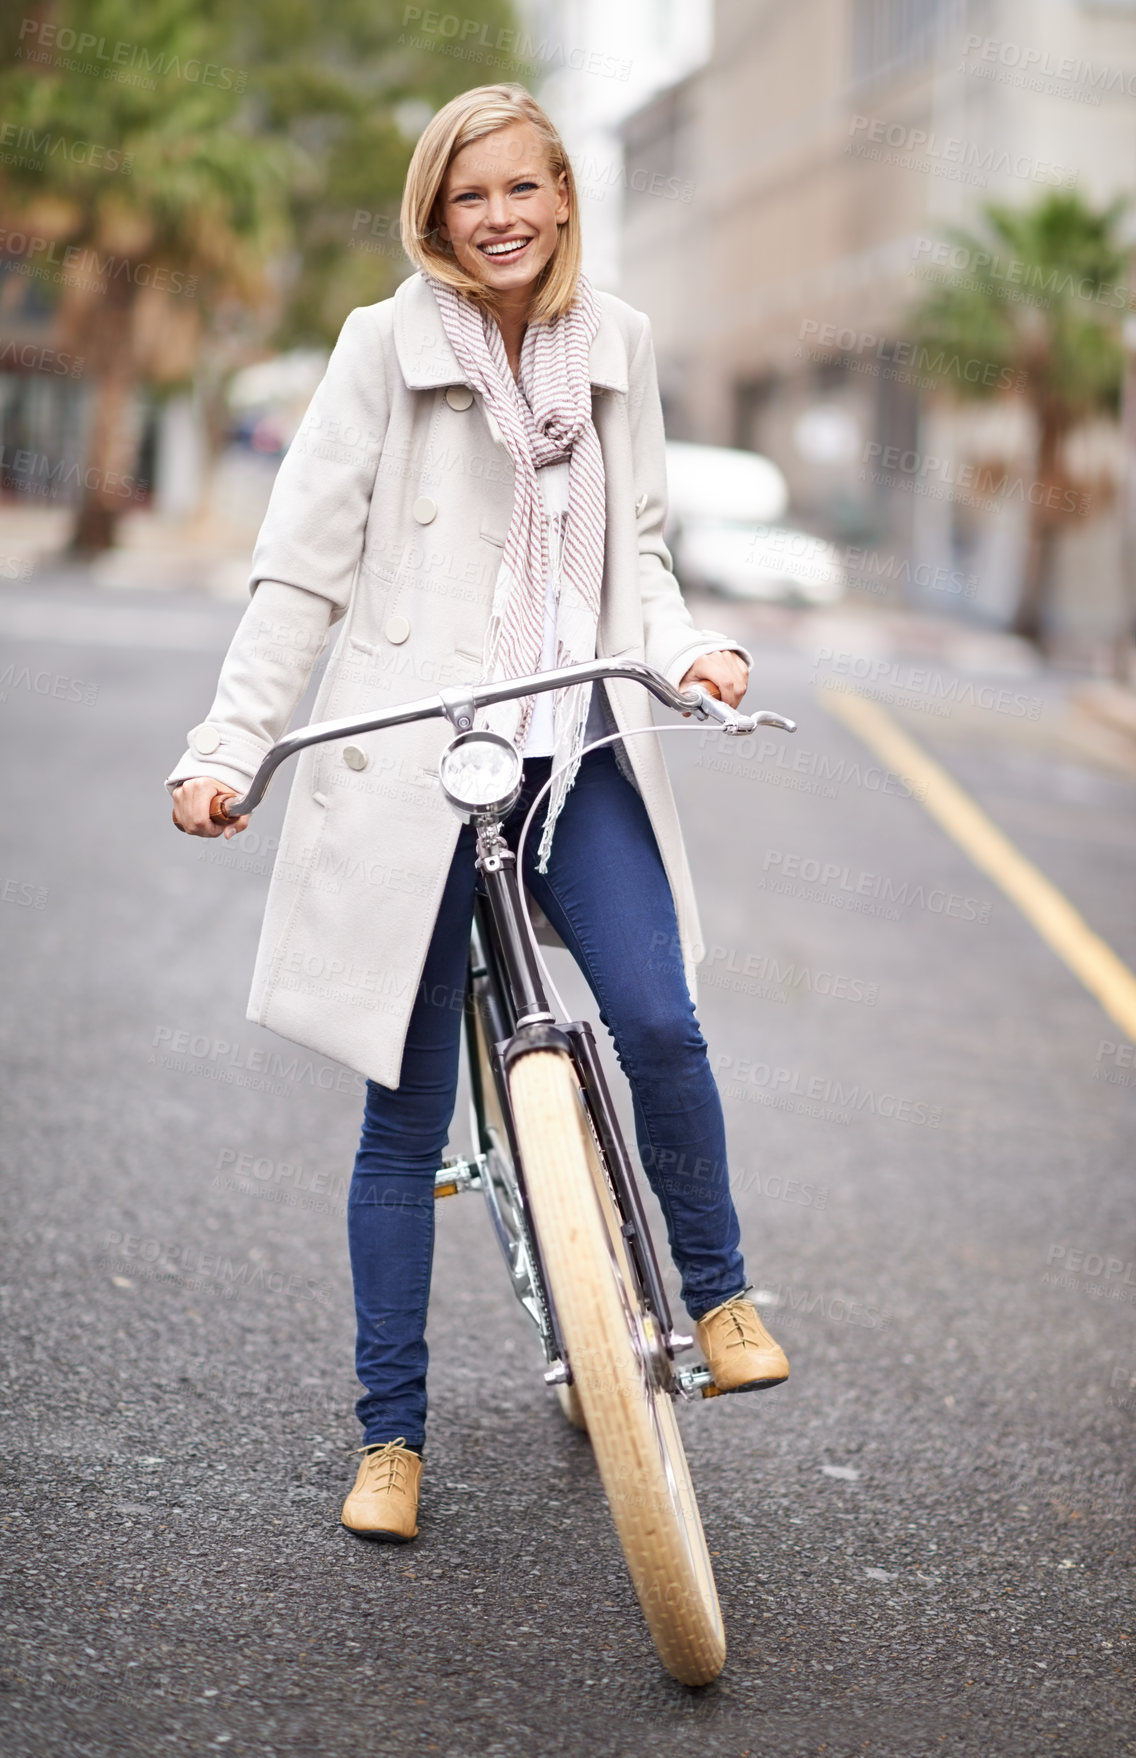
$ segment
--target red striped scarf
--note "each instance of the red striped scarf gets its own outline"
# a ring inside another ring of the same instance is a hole
[[[605,480],[601,447],[592,416],[589,350],[601,317],[590,281],[580,274],[573,306],[553,321],[527,325],[522,344],[518,381],[512,375],[500,329],[493,316],[440,282],[430,280],[445,331],[459,364],[495,421],[516,470],[513,510],[494,590],[483,660],[483,681],[495,681],[540,671],[550,539],[536,470],[569,459],[569,505],[565,529],[557,533],[557,666],[592,660],[595,656],[605,548]],[[551,792],[539,853],[539,869],[544,872],[555,822],[578,768],[592,687],[576,686],[554,694],[555,767],[567,766]],[[532,697],[482,711],[477,722],[503,734],[523,749],[533,709]]]

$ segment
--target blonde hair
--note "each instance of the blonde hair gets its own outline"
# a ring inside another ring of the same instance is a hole
[[[573,303],[582,259],[582,242],[576,188],[570,162],[560,136],[543,109],[522,85],[504,83],[474,88],[452,99],[434,115],[416,144],[408,171],[401,209],[400,227],[403,246],[418,269],[477,303],[487,304],[491,296],[488,287],[461,268],[450,245],[439,236],[436,207],[447,171],[455,155],[469,144],[516,122],[530,122],[542,140],[554,182],[564,173],[569,201],[568,219],[558,227],[557,244],[534,286],[530,322],[549,321],[565,313]]]

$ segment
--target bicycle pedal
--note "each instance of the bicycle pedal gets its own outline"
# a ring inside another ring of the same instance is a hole
[[[688,1397],[698,1393],[703,1399],[723,1395],[715,1383],[709,1369],[704,1363],[696,1367],[679,1368],[674,1371],[681,1392]]]
[[[481,1189],[486,1160],[484,1155],[479,1155],[473,1160],[458,1158],[443,1162],[442,1168],[435,1174],[434,1193],[435,1199],[456,1195],[472,1189]]]

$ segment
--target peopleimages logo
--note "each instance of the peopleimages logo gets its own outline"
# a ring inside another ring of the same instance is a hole
[[[836,798],[841,785],[852,785],[890,796],[923,799],[925,786],[877,765],[862,765],[857,760],[800,747],[793,749],[780,741],[766,740],[735,745],[722,752],[717,728],[704,733],[703,742],[709,746],[697,758],[695,767],[759,780],[828,798]]]
[[[356,1071],[266,1048],[251,1048],[238,1042],[165,1025],[155,1026],[148,1064],[180,1072],[186,1072],[226,1084],[262,1088],[279,1094],[306,1085],[320,1090],[365,1093],[365,1078]]]
[[[246,72],[193,56],[183,58],[166,50],[152,50],[143,45],[78,31],[70,27],[26,16],[21,20],[16,58],[49,65],[64,65],[69,70],[95,74],[108,79],[124,81],[128,72],[136,71],[242,93],[247,86]],[[94,58],[75,66],[61,58],[70,56]],[[146,89],[154,89],[154,81],[145,81]]]
[[[765,852],[759,888],[849,908],[864,905],[862,913],[879,913],[870,907],[873,903],[887,908],[886,920],[899,920],[899,908],[910,906],[956,919],[988,923],[990,915],[991,902],[908,881],[896,881],[882,874],[862,870],[858,873],[839,861],[770,849]]]
[[[715,1077],[721,1084],[724,1097],[752,1099],[778,1108],[807,1109],[811,1105],[825,1108],[822,1121],[848,1122],[858,1113],[939,1129],[944,1115],[940,1106],[822,1075],[737,1057],[721,1051],[713,1059]],[[791,1102],[804,1101],[803,1107]]]
[[[99,1268],[114,1275],[174,1284],[195,1292],[215,1292],[227,1300],[254,1293],[282,1294],[327,1304],[331,1291],[330,1284],[298,1272],[277,1271],[259,1261],[259,1253],[250,1253],[244,1258],[230,1257],[214,1246],[115,1231],[105,1234],[101,1255],[95,1260]]]
[[[778,1308],[777,1324],[780,1329],[796,1323],[796,1314],[803,1313],[811,1315],[819,1311],[821,1315],[833,1322],[845,1322],[871,1329],[884,1329],[891,1322],[891,1309],[802,1286],[780,1284],[773,1288],[761,1291],[756,1300],[759,1305]]]
[[[71,244],[62,245],[41,235],[15,230],[0,229],[0,250],[8,257],[8,271],[55,281],[65,285],[91,287],[105,291],[111,281],[124,282],[188,298],[195,295],[198,278],[159,264],[100,254],[96,248]],[[27,260],[12,263],[13,258]]]
[[[872,441],[866,443],[862,455],[865,467],[874,466],[869,479],[866,468],[860,472],[862,480],[870,479],[881,485],[904,488],[934,498],[960,500],[995,511],[1015,500],[1083,517],[1089,513],[1092,503],[1090,494],[1057,484],[995,473],[990,467],[931,454]]]
[[[602,160],[583,152],[573,163],[578,189],[603,200],[608,188],[615,187],[630,192],[690,203],[695,195],[695,184],[689,180],[640,166],[628,166],[622,158]]]
[[[480,19],[406,5],[402,15],[402,26],[415,26],[421,34],[417,37],[401,35],[398,43],[416,47],[437,48],[460,59],[492,65],[510,61],[539,67],[542,71],[564,68],[626,82],[634,64],[597,50],[569,47],[553,39],[534,40],[527,32],[493,24]]]
[[[38,671],[33,674],[28,666],[17,666],[15,662],[9,662],[0,673],[0,705],[7,702],[10,690],[22,689],[30,693],[89,706],[94,705],[98,698],[99,684],[48,671]]]
[[[947,717],[954,706],[973,707],[1035,721],[1040,718],[1043,704],[1040,698],[963,678],[950,677],[910,663],[821,646],[814,659],[813,681],[825,689],[838,688],[836,678],[847,678],[863,684],[886,688],[866,689],[862,692],[876,699],[896,701],[909,697],[926,697],[935,711]],[[823,668],[831,673],[830,677],[818,677]]]
[[[1136,1085],[1136,1046],[1129,1042],[1116,1042],[1108,1040],[1100,1040],[1098,1046],[1092,1080],[1126,1088]]]
[[[327,1214],[342,1208],[346,1203],[350,1179],[307,1167],[301,1160],[283,1161],[229,1148],[219,1150],[216,1168],[210,1187],[257,1198],[273,1204]]]
[[[997,68],[1012,70],[1026,77],[1044,76],[1060,84],[1089,88],[1097,99],[1101,93],[1120,93],[1136,97],[1136,70],[1087,60],[1071,56],[1056,57],[1049,49],[968,33],[964,43],[964,59],[961,69],[972,74],[984,71],[979,64],[966,61],[965,57],[977,52],[979,62],[989,63],[991,76]]]
[[[704,961],[699,968],[699,983],[784,1002],[791,991],[801,991],[870,1006],[876,1005],[879,994],[879,983],[790,960],[783,961],[775,955],[720,944],[706,946]],[[662,961],[681,962],[684,948],[679,937],[657,929],[652,935],[650,948],[655,968],[661,968]]]
[[[58,376],[81,377],[86,358],[36,344],[25,343],[21,345],[13,340],[0,346],[0,370],[22,369]]]
[[[0,155],[0,160],[29,167],[42,165],[50,159],[63,160],[69,163],[130,175],[133,169],[133,155],[123,153],[120,149],[85,140],[70,138],[48,132],[36,133],[32,128],[10,123],[0,126]]]
[[[802,319],[798,336],[803,343],[817,342],[823,350],[831,350],[846,357],[867,358],[889,365],[907,368],[934,381],[952,380],[995,389],[1024,389],[1028,376],[1001,363],[953,354],[913,341],[889,337],[810,319]]]
[[[880,158],[873,145],[884,146],[905,156],[910,169],[931,169],[964,181],[984,184],[991,174],[1003,174],[1058,187],[1072,187],[1077,183],[1078,173],[1044,159],[958,137],[949,136],[878,117],[854,115],[849,125],[850,143],[846,151],[859,152],[865,157]]]
[[[94,465],[82,467],[75,461],[0,444],[0,470],[11,479],[11,484],[24,496],[40,495],[52,499],[79,498],[84,490],[136,501],[144,500],[150,487],[148,482],[125,473],[101,470]]]
[[[994,251],[923,236],[917,239],[912,248],[912,260],[974,278],[966,284],[976,288],[994,282],[1001,283],[1003,288],[1037,292],[1039,304],[1056,297],[1072,296],[1117,310],[1131,307],[1131,290],[1123,285],[1075,273],[1066,268],[1036,264],[1023,259],[1003,257]]]
[[[750,561],[773,554],[791,561],[800,578],[828,580],[834,562],[851,574],[857,590],[885,596],[893,584],[906,588],[917,587],[954,596],[976,597],[979,579],[975,574],[922,561],[914,563],[905,555],[848,544],[837,547],[809,533],[768,525],[754,526],[753,537],[746,559]]]
[[[46,907],[48,896],[47,889],[42,884],[10,878],[0,879],[0,901],[41,910]]]
[[[1136,1301],[1136,1262],[1059,1243],[1049,1245],[1046,1261],[1048,1266],[1042,1278],[1043,1284],[1069,1291],[1083,1292],[1095,1299],[1126,1303]]]

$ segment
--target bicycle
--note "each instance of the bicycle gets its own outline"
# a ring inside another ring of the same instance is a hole
[[[438,780],[448,802],[475,825],[479,883],[471,941],[465,1019],[473,1153],[446,1161],[434,1177],[436,1198],[480,1189],[518,1301],[538,1332],[548,1366],[544,1374],[569,1422],[588,1434],[635,1592],[660,1659],[674,1679],[691,1686],[708,1684],[723,1669],[726,1642],[713,1571],[674,1411],[676,1399],[718,1395],[708,1368],[676,1364],[694,1339],[675,1330],[634,1172],[587,1020],[557,1021],[519,875],[525,836],[552,777],[533,802],[515,852],[506,845],[501,825],[522,791],[523,760],[510,740],[473,727],[478,708],[567,685],[611,679],[636,680],[673,711],[740,737],[766,725],[794,732],[794,722],[768,711],[744,716],[697,686],[684,694],[642,661],[597,661],[496,684],[450,688],[402,707],[310,725],[282,737],[266,754],[244,800],[213,798],[210,817],[225,823],[255,810],[279,764],[309,746],[431,718],[446,718],[455,730],[438,763]]]

